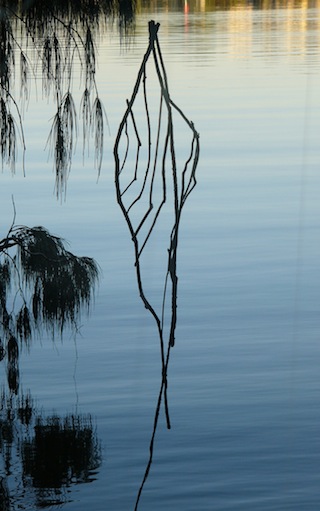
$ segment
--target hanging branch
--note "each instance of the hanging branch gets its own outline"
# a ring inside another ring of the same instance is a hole
[[[149,44],[138,73],[131,98],[127,103],[127,108],[119,126],[114,148],[115,168],[115,183],[117,199],[129,229],[134,246],[136,276],[140,297],[145,307],[151,314],[156,322],[160,344],[162,375],[160,388],[155,412],[153,429],[149,449],[149,458],[141,486],[136,499],[135,510],[138,509],[139,501],[152,464],[154,444],[161,406],[163,399],[167,426],[170,430],[170,420],[167,393],[167,373],[171,349],[174,345],[177,320],[177,290],[178,286],[177,267],[177,253],[179,228],[182,210],[188,196],[196,185],[196,169],[199,157],[199,135],[193,125],[170,98],[166,72],[157,35],[160,24],[150,20],[149,25]],[[165,275],[161,309],[159,314],[146,296],[142,274],[142,256],[147,246],[165,204],[168,202],[170,196],[173,201],[173,225],[169,241],[167,271]],[[160,101],[154,148],[152,153],[153,132],[148,101],[146,68],[150,57],[153,57],[157,78],[160,88]],[[178,167],[174,138],[174,113],[178,115],[191,134],[190,153],[180,171]],[[141,156],[142,140],[134,113],[134,108],[140,89],[141,83],[145,118],[145,126],[147,142],[146,155],[143,161]],[[136,140],[135,162],[129,161],[130,137],[130,128]],[[171,311],[169,321],[166,321],[165,308],[170,287]],[[140,216],[135,213],[136,208],[140,202],[147,205]],[[133,175],[126,177],[126,167],[134,168]],[[169,324],[167,346],[165,346],[165,331]],[[124,148],[124,155],[121,161],[119,154],[121,147]],[[165,129],[163,118],[165,108],[167,113]],[[161,192],[155,185],[161,182]]]
[[[105,127],[109,128],[107,116],[102,100],[99,94],[96,79],[96,50],[95,41],[99,31],[99,16],[97,12],[82,18],[73,3],[67,2],[63,11],[52,9],[34,12],[32,6],[24,6],[23,10],[16,6],[5,6],[0,17],[0,157],[2,165],[8,165],[14,174],[18,150],[18,134],[21,138],[23,171],[25,175],[25,158],[26,146],[23,123],[23,111],[30,98],[31,80],[32,72],[36,80],[38,66],[40,63],[43,96],[49,100],[52,96],[56,104],[56,111],[52,118],[52,125],[48,139],[56,177],[55,188],[57,198],[62,199],[66,193],[67,180],[70,172],[77,135],[77,120],[81,116],[83,139],[83,155],[88,148],[91,135],[94,143],[94,163],[99,177],[102,165]],[[83,85],[84,89],[80,106],[80,116],[73,100],[73,74],[78,63],[80,70],[80,81]],[[13,89],[14,82],[15,56],[18,52],[20,57],[20,107],[15,99]],[[33,51],[36,59],[29,59],[27,53]],[[72,9],[77,11],[76,16],[72,15]],[[101,8],[100,16],[105,8]]]

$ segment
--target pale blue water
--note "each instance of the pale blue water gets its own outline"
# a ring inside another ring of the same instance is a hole
[[[109,120],[111,135],[106,135],[105,158],[99,183],[90,162],[82,167],[81,154],[76,155],[69,183],[66,203],[60,204],[54,199],[51,166],[43,149],[47,135],[42,130],[51,114],[44,101],[33,116],[25,114],[28,130],[27,177],[1,175],[1,225],[4,233],[12,222],[11,192],[17,208],[17,223],[40,225],[69,240],[73,252],[95,257],[102,268],[103,275],[90,319],[83,319],[79,336],[52,344],[49,338],[33,344],[30,354],[21,358],[21,387],[29,390],[43,414],[74,412],[93,415],[102,449],[102,462],[93,482],[70,487],[64,510],[132,511],[146,463],[161,374],[159,346],[155,325],[139,299],[133,264],[133,249],[129,233],[115,200],[112,152],[113,141],[148,40],[147,25],[149,18],[161,22],[159,36],[173,98],[200,131],[201,153],[197,174],[198,182],[183,211],[178,254],[179,291],[176,342],[169,367],[169,401],[172,429],[167,432],[162,414],[156,439],[153,465],[140,504],[141,511],[175,510],[194,511],[316,511],[319,505],[320,463],[320,200],[319,154],[320,112],[320,8],[256,10],[249,5],[244,9],[212,12],[148,12],[137,16],[136,36],[127,50],[120,47],[118,37],[108,34],[99,47],[99,82]],[[158,268],[158,257],[168,246],[165,225],[147,262],[149,291],[157,298],[163,278]],[[34,509],[34,502],[29,494],[20,503],[23,509]],[[13,492],[19,485],[19,468],[9,481]],[[183,134],[177,133],[177,147],[183,147]]]

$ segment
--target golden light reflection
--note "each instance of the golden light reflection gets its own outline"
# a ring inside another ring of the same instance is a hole
[[[229,55],[236,56],[240,58],[243,58],[251,54],[253,25],[253,18],[252,14],[253,10],[252,5],[244,7],[243,5],[239,10],[230,10],[227,15],[227,32],[233,34],[233,37],[229,39],[231,40],[229,51]]]
[[[195,12],[207,12],[233,10],[251,8],[256,10],[260,9],[264,10],[269,9],[289,9],[298,8],[303,9],[316,8],[320,8],[320,0],[169,0],[162,1],[160,0],[137,0],[137,5],[138,11],[147,12],[155,12],[159,11],[172,12],[182,11]]]
[[[309,58],[311,63],[319,63],[320,35],[320,0],[176,0],[166,1],[154,0],[138,0],[138,12],[145,13],[154,13],[158,12],[170,18],[170,14],[178,12],[184,13],[184,25],[185,33],[197,30],[197,34],[212,32],[212,48],[208,48],[206,52],[223,53],[229,58],[236,59],[246,59],[262,55],[271,57],[276,53],[285,55],[299,65],[299,61],[304,58]],[[220,48],[216,38],[216,33],[224,33],[230,35],[224,41],[220,40],[220,44],[226,44]],[[165,30],[170,31],[170,23]]]

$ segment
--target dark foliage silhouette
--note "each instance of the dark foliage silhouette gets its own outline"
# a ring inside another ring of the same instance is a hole
[[[17,393],[19,385],[19,344],[28,343],[33,335],[46,330],[53,336],[58,333],[61,337],[66,327],[71,327],[76,331],[83,310],[89,312],[99,275],[99,269],[93,258],[76,256],[66,249],[62,239],[51,234],[44,227],[35,227],[17,226],[13,224],[4,238],[0,240],[0,350],[1,360],[5,360],[7,364],[7,374],[9,387],[13,392]]]
[[[128,0],[109,0],[101,1],[91,0],[50,2],[46,1],[34,0],[21,2],[14,1],[1,3],[0,14],[0,147],[2,166],[7,166],[15,173],[19,143],[22,150],[22,165],[25,173],[25,160],[26,142],[23,124],[23,115],[29,101],[33,83],[35,88],[36,76],[40,74],[42,82],[42,92],[44,97],[54,102],[56,110],[51,122],[52,126],[48,136],[48,148],[53,159],[55,175],[55,190],[58,198],[64,197],[79,129],[78,124],[82,121],[83,145],[83,154],[88,144],[89,138],[93,137],[94,153],[94,162],[99,175],[101,169],[103,154],[104,137],[107,121],[106,114],[96,81],[96,40],[107,25],[118,21],[121,33],[127,33],[133,24],[135,3]],[[81,69],[82,93],[81,105],[75,105],[73,80],[75,69]],[[20,88],[19,98],[15,96],[16,85]]]

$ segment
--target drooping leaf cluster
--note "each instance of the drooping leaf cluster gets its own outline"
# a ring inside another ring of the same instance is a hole
[[[10,1],[1,2],[0,15],[0,149],[2,166],[7,166],[15,173],[17,150],[21,140],[23,170],[25,171],[24,158],[26,147],[23,125],[23,115],[30,98],[31,87],[36,76],[41,76],[43,96],[54,103],[56,109],[52,119],[52,126],[48,136],[48,144],[53,158],[56,181],[55,186],[57,197],[61,198],[66,192],[66,186],[78,132],[78,122],[82,121],[83,143],[83,153],[90,137],[94,140],[94,162],[99,175],[102,166],[104,132],[107,119],[96,81],[96,42],[102,32],[111,23],[118,19],[120,28],[132,26],[135,8],[135,0],[90,0],[68,1],[34,0],[32,1]],[[79,73],[82,84],[82,99],[80,105],[76,106],[74,98],[73,81],[75,71]],[[19,97],[15,96],[15,88],[18,84],[20,91]]]
[[[57,331],[62,335],[66,326],[76,326],[83,309],[89,311],[95,287],[98,280],[99,272],[97,265],[92,258],[76,256],[66,249],[62,239],[52,235],[42,227],[35,227],[31,228],[22,226],[11,229],[9,236],[0,242],[0,328],[3,337],[12,335],[22,341],[28,341],[34,331],[44,327],[53,333]],[[14,248],[15,254],[10,254]]]
[[[82,310],[89,313],[99,275],[99,269],[93,258],[76,256],[66,249],[62,239],[52,235],[42,227],[30,227],[20,226],[11,228],[7,236],[0,241],[0,360],[6,359],[8,384],[10,389],[16,393],[19,385],[19,343],[29,343],[32,335],[45,329],[54,336],[57,332],[61,337],[67,326],[76,329],[80,320]]]
[[[16,157],[16,127],[13,113],[12,112],[12,101],[9,101],[15,64],[14,39],[10,20],[0,12],[0,148],[2,165],[7,164],[14,172]]]

